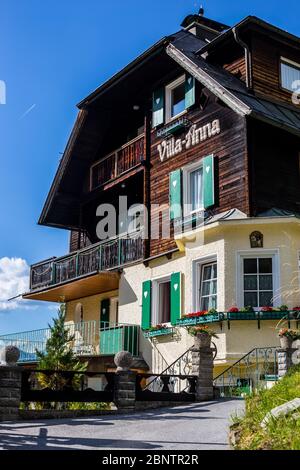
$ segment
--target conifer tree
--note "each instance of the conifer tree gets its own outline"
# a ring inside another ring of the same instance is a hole
[[[38,360],[37,370],[66,371],[85,371],[87,368],[87,363],[83,363],[77,360],[72,348],[72,344],[74,340],[74,335],[71,335],[69,330],[65,325],[66,308],[64,303],[62,303],[58,311],[58,317],[53,319],[53,325],[48,325],[50,330],[50,336],[46,343],[45,351],[41,352],[37,350],[36,352]],[[50,375],[41,374],[37,377],[40,384],[43,388],[49,388],[53,390],[61,390],[64,386],[66,381],[62,375],[54,373]],[[76,386],[79,380],[79,375],[73,381],[73,386]]]

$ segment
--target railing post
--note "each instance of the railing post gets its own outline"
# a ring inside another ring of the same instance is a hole
[[[20,352],[19,349],[13,346],[8,346],[3,349],[0,366],[0,421],[6,421],[17,420],[19,416],[19,409],[21,398],[21,384],[22,368],[17,366],[17,362],[20,356]]]
[[[196,393],[196,401],[200,401],[199,402],[212,400],[214,398],[213,379],[213,351],[211,347],[206,345],[201,345],[201,339],[195,336],[195,343],[192,349],[192,362],[193,366],[192,371],[193,375],[197,376]]]
[[[115,355],[114,361],[117,367],[115,381],[114,401],[118,409],[122,410],[127,411],[131,410],[135,408],[136,396],[136,373],[130,370],[133,363],[132,355],[128,352],[123,351]]]
[[[278,349],[278,375],[279,379],[283,378],[288,372],[290,368],[294,365],[293,358],[294,353],[297,351],[297,348],[280,348],[282,349]]]

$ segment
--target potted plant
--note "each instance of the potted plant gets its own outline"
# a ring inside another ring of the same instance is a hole
[[[188,333],[195,338],[195,347],[199,349],[202,348],[209,348],[211,345],[211,341],[212,337],[217,338],[218,338],[217,334],[212,330],[209,327],[205,326],[198,325],[193,327],[188,328]]]
[[[286,328],[284,328],[279,331],[280,344],[281,344],[282,349],[290,349],[292,346],[293,342],[299,339],[300,339],[300,333],[298,330],[294,330]]]

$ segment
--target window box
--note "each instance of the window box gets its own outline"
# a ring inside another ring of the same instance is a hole
[[[161,129],[157,131],[157,137],[166,137],[169,135],[174,135],[182,131],[187,127],[191,125],[191,122],[187,119],[184,117],[180,117],[182,118],[177,119],[173,122],[172,122],[165,126]]]
[[[213,313],[215,314],[210,314],[202,316],[186,318],[183,318],[177,321],[176,325],[182,327],[199,325],[200,324],[205,324],[223,321],[224,317],[223,314],[219,313]]]
[[[273,320],[282,319],[283,317],[287,317],[289,314],[289,312],[279,311],[275,311],[271,312],[259,312],[260,314],[260,319],[267,320]]]
[[[228,312],[227,315],[227,320],[254,320],[259,319],[259,312]]]
[[[172,328],[162,328],[164,329],[148,331],[144,331],[143,334],[145,338],[151,338],[155,337],[172,335],[174,333],[174,329]]]

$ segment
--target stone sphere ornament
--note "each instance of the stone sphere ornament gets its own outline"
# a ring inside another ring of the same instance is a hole
[[[7,346],[2,349],[0,357],[1,359],[1,365],[14,366],[16,365],[20,357],[20,350],[15,346]]]
[[[122,351],[115,355],[114,361],[116,366],[117,366],[117,372],[124,371],[128,371],[132,365],[133,363],[133,358],[131,353],[130,352]]]

